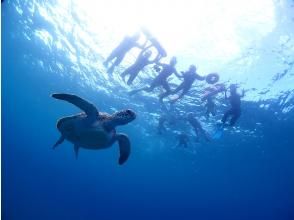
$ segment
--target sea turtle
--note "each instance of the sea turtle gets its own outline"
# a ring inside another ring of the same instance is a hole
[[[97,108],[92,104],[85,100],[75,95],[69,94],[52,94],[53,98],[66,101],[80,108],[84,112],[79,114],[62,118],[57,123],[57,128],[62,135],[52,148],[54,149],[66,139],[67,140],[74,144],[74,148],[76,159],[78,156],[79,148],[92,149],[104,149],[112,146],[114,142],[118,141],[120,151],[119,164],[123,164],[128,158],[130,154],[130,142],[128,137],[124,134],[120,133],[116,133],[116,126],[124,125],[132,121],[136,118],[136,113],[129,109],[116,112],[111,115],[102,112],[98,112]]]

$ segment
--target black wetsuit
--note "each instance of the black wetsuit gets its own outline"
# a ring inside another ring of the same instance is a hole
[[[236,122],[239,117],[240,117],[241,113],[241,95],[240,95],[236,93],[232,93],[228,99],[229,99],[231,106],[231,108],[225,112],[225,113],[222,119],[222,122],[225,123],[228,117],[231,116],[230,125],[231,126],[233,126]]]
[[[183,146],[185,148],[189,147],[188,146],[188,136],[185,134],[179,134],[178,137],[178,143],[176,147],[180,147]]]
[[[174,94],[182,90],[182,92],[179,96],[179,98],[183,97],[189,90],[192,86],[192,85],[196,79],[199,80],[205,80],[205,77],[199,75],[195,72],[188,71],[183,74],[183,82],[171,93]]]
[[[144,54],[140,54],[139,56],[133,65],[127,68],[121,75],[124,79],[126,76],[126,75],[130,75],[130,76],[127,82],[128,85],[132,84],[133,81],[137,76],[142,69],[146,66],[152,63],[152,62],[149,61],[148,57],[144,56]]]
[[[158,133],[161,135],[163,130],[167,130],[166,129],[164,125],[166,121],[169,126],[174,126],[181,118],[180,116],[174,115],[172,114],[174,113],[169,113],[167,114],[162,115],[159,119],[158,126]]]
[[[200,135],[203,135],[206,141],[210,141],[210,139],[207,133],[202,127],[200,123],[197,119],[193,118],[189,118],[188,121],[194,129],[195,132],[197,137],[196,136],[197,140],[198,141],[200,137]]]
[[[216,106],[211,97],[209,97],[208,96],[207,101],[206,105],[205,105],[207,109],[206,112],[206,116],[209,117],[211,113],[214,117],[216,114]]]
[[[165,92],[170,92],[170,88],[166,79],[174,73],[176,73],[176,71],[175,67],[169,64],[161,64],[161,65],[163,68],[159,74],[152,82],[149,88],[148,87],[148,91],[152,91],[155,87],[161,86],[167,91]]]
[[[126,53],[134,47],[141,47],[132,37],[126,36],[122,41],[111,53],[106,60],[105,59],[104,65],[107,65],[111,60],[115,59],[114,63],[112,65],[108,70],[109,73],[112,73],[114,69],[114,67],[119,65],[125,57]]]

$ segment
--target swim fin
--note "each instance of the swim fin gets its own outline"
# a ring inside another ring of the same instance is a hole
[[[221,138],[223,134],[224,129],[224,125],[220,124],[217,124],[219,125],[216,125],[216,127],[211,136],[213,140],[217,140]]]

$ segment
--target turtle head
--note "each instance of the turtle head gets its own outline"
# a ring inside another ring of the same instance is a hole
[[[117,112],[112,115],[113,121],[115,124],[116,125],[123,125],[127,124],[132,121],[136,118],[136,113],[133,111],[129,109],[120,111]]]

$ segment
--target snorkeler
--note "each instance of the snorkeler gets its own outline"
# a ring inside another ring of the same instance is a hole
[[[169,95],[174,94],[182,90],[182,93],[176,98],[171,101],[172,104],[184,96],[189,91],[192,86],[193,83],[196,79],[202,81],[206,79],[206,76],[201,76],[196,73],[196,67],[193,65],[191,65],[188,71],[184,72],[182,76],[179,77],[182,78],[183,78],[183,82],[173,91],[169,92],[166,92],[160,95],[160,102],[162,102],[163,98]]]
[[[206,88],[203,90],[205,91],[201,99],[201,101],[205,101],[206,99],[206,105],[205,103],[206,111],[206,117],[209,118],[210,116],[210,114],[214,116],[216,115],[216,105],[213,100],[213,97],[217,95],[219,93],[225,91],[225,87],[224,84],[220,83]]]
[[[216,115],[216,105],[213,100],[211,96],[207,98],[207,101],[205,105],[206,109],[206,117],[209,118],[211,113],[212,116],[214,116]]]
[[[127,68],[121,75],[124,81],[125,81],[125,77],[128,75],[130,75],[128,80],[126,84],[131,85],[133,81],[137,76],[142,69],[146,66],[153,63],[158,62],[158,61],[161,57],[161,55],[159,54],[153,59],[155,60],[149,60],[150,56],[151,58],[152,52],[149,50],[148,49],[153,45],[150,45],[140,52],[134,64]]]
[[[222,119],[222,123],[225,124],[229,115],[231,118],[231,119],[229,123],[230,126],[234,126],[241,114],[241,98],[245,96],[245,91],[243,90],[241,95],[237,93],[237,85],[233,84],[231,84],[230,87],[230,95],[231,96],[227,97],[227,93],[225,91],[225,97],[227,100],[228,98],[231,105],[231,108],[225,112],[223,117]]]
[[[202,127],[199,121],[194,117],[193,118],[193,113],[189,112],[191,113],[188,113],[187,117],[188,121],[193,128],[195,132],[196,136],[196,141],[199,142],[199,139],[202,135],[206,141],[211,141],[211,139],[209,135]]]
[[[109,62],[115,60],[112,64],[108,69],[107,72],[110,74],[112,74],[114,70],[114,68],[120,64],[124,58],[127,52],[131,50],[133,47],[137,47],[143,49],[145,45],[139,45],[137,42],[139,38],[140,35],[137,33],[132,36],[126,36],[121,42],[111,53],[108,57],[103,63],[107,68]]]
[[[177,140],[178,138],[178,142],[176,146],[177,147],[182,147],[187,148],[188,146],[189,139],[188,135],[183,132],[182,131],[179,135],[178,133]]]
[[[158,123],[158,129],[157,133],[161,135],[163,131],[167,130],[166,129],[164,125],[165,121],[166,123],[167,118],[163,116],[160,116]]]
[[[158,68],[159,73],[153,81],[152,81],[150,86],[147,86],[139,89],[133,90],[128,94],[133,95],[141,91],[151,92],[157,87],[162,86],[166,91],[166,93],[170,93],[171,91],[170,87],[166,79],[174,73],[177,77],[181,77],[177,72],[175,68],[175,66],[177,62],[176,57],[172,57],[169,64],[158,63],[157,62],[155,67],[157,68],[162,67],[162,68],[160,71]]]
[[[164,114],[166,115],[161,115],[158,122],[158,134],[160,134],[161,135],[163,131],[166,131],[165,123],[167,123],[172,126],[176,124],[177,122],[177,117],[176,115],[168,114]]]
[[[172,105],[170,109],[163,109],[163,111],[161,115],[160,116],[158,123],[158,134],[162,134],[162,132],[166,130],[165,124],[166,125],[168,125],[172,127],[175,126],[179,125],[180,122],[183,121],[183,117],[181,115]]]

